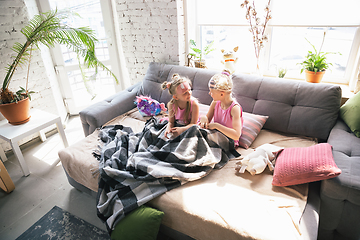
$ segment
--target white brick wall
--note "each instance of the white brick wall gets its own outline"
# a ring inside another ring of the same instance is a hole
[[[0,71],[1,85],[6,73],[5,67],[13,62],[11,57],[16,54],[11,49],[16,41],[22,43],[25,41],[25,37],[21,34],[21,30],[29,21],[27,9],[24,0],[1,0],[0,3]],[[54,97],[51,91],[51,86],[48,77],[44,68],[44,64],[39,51],[33,51],[29,79],[29,89],[38,92],[38,93],[32,95],[32,100],[30,103],[31,108],[38,108],[57,114],[57,109]],[[25,87],[26,82],[27,66],[22,68],[18,67],[9,86],[12,91],[17,91],[19,86]],[[10,145],[6,141],[0,140],[1,145],[5,151],[11,149]],[[34,135],[22,140],[20,144],[30,140],[37,136]],[[5,119],[0,113],[0,120]]]
[[[184,49],[179,50],[179,42],[184,40],[184,36],[178,34],[178,5],[182,6],[182,0],[177,1],[173,0],[116,0],[116,10],[120,28],[121,40],[127,67],[129,73],[131,84],[141,81],[145,74],[149,63],[154,61],[172,64],[179,64],[184,57]],[[179,15],[183,16],[182,11]],[[184,33],[182,25],[182,34]],[[180,51],[183,55],[179,55]]]

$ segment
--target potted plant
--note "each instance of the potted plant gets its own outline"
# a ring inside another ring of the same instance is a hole
[[[284,78],[287,72],[287,68],[280,67],[278,70],[278,77],[280,78]]]
[[[190,48],[193,52],[194,53],[189,53],[190,56],[195,58],[194,63],[195,63],[195,67],[200,68],[206,68],[205,63],[205,59],[202,58],[207,55],[211,52],[215,50],[215,48],[212,48],[214,41],[213,41],[209,44],[205,46],[203,50],[197,47],[196,43],[195,41],[191,39],[190,42]]]
[[[97,73],[97,68],[100,67],[109,73],[117,80],[116,76],[103,64],[97,58],[95,54],[95,43],[98,41],[95,36],[94,31],[88,27],[84,27],[74,28],[63,22],[70,14],[74,15],[74,13],[73,13],[54,10],[36,15],[30,20],[29,24],[20,31],[26,38],[25,43],[15,43],[13,49],[16,55],[13,61],[6,69],[7,71],[0,90],[0,111],[7,120],[12,124],[21,124],[29,121],[30,96],[33,92],[28,90],[29,73],[32,51],[39,49],[39,45],[42,44],[49,48],[54,47],[55,44],[62,44],[75,52],[80,60],[81,57],[84,62],[84,66],[90,68],[95,68]],[[18,66],[27,66],[26,86],[15,92],[11,91],[9,88],[12,78]],[[14,109],[22,106],[25,105],[23,109]]]
[[[322,43],[318,52],[313,44],[312,44],[305,38],[309,43],[312,47],[314,51],[308,51],[308,53],[303,62],[302,62],[298,64],[302,65],[301,74],[305,69],[305,75],[306,81],[314,83],[319,83],[322,79],[322,78],[326,71],[332,63],[328,63],[326,57],[326,55],[331,54],[336,54],[333,52],[321,52],[322,47],[325,39],[326,32],[324,32]]]

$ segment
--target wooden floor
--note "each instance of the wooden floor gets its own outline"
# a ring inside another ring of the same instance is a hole
[[[40,138],[31,141],[20,147],[30,170],[30,174],[27,178],[23,176],[18,162],[12,153],[7,153],[8,160],[4,162],[6,168],[15,185],[15,190],[8,194],[0,189],[0,240],[14,240],[52,208],[56,205],[100,228],[106,230],[104,225],[96,214],[96,199],[73,188],[68,182],[62,166],[57,154],[58,150],[64,147],[59,135],[55,130],[47,134],[47,140],[41,143]],[[70,145],[84,138],[83,132],[79,116],[69,117],[69,119],[65,124],[65,132]]]

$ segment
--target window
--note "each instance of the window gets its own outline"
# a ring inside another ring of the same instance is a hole
[[[360,16],[357,11],[360,7],[360,1],[354,0],[334,1],[318,0],[320,1],[305,0],[301,1],[271,0],[270,8],[272,17],[266,29],[269,40],[261,51],[261,65],[264,75],[277,76],[278,68],[287,68],[286,78],[304,79],[304,75],[300,73],[301,66],[297,64],[303,61],[308,51],[313,49],[312,44],[319,51],[325,31],[325,39],[321,52],[335,52],[326,56],[332,65],[322,81],[348,84],[355,75],[357,56],[360,44]],[[251,73],[255,72],[256,62],[253,43],[248,23],[245,18],[245,10],[239,6],[244,1],[228,0],[219,1],[209,0],[187,1],[188,39],[194,39],[203,46],[214,40],[216,50],[205,57],[207,67],[222,70],[221,58],[222,59],[221,49],[230,50],[239,45],[239,49],[236,54],[238,58],[236,65],[236,72]],[[255,6],[259,16],[263,22],[263,11],[269,0],[256,0]]]
[[[313,50],[312,44],[319,51],[323,38],[324,31],[326,33],[324,43],[321,51],[326,52],[331,52],[334,54],[328,54],[327,57],[328,62],[333,64],[327,74],[328,76],[328,81],[336,82],[338,80],[342,80],[339,82],[345,82],[346,77],[350,77],[351,66],[348,67],[352,44],[356,31],[356,27],[333,27],[329,28],[319,27],[272,27],[270,55],[268,61],[268,71],[271,75],[275,75],[279,67],[286,68],[288,69],[287,77],[300,78],[300,67],[297,63],[302,62],[308,50]]]
[[[217,69],[221,70],[222,64],[221,65],[222,56],[221,49],[228,50],[232,49],[237,46],[239,46],[239,49],[236,54],[238,58],[237,65],[237,71],[242,72],[246,72],[250,69],[256,64],[256,60],[254,56],[254,49],[250,38],[242,37],[248,34],[248,27],[238,26],[200,26],[200,42],[202,47],[214,41],[214,47],[217,49],[205,57],[206,61],[206,65],[208,68]],[[250,59],[243,56],[251,56]]]
[[[100,41],[95,45],[97,58],[116,75],[121,84],[115,84],[113,77],[99,67],[97,75],[95,69],[83,67],[79,68],[79,60],[76,54],[64,45],[56,46],[50,50],[52,54],[59,83],[62,89],[62,96],[67,106],[67,109],[70,114],[76,114],[87,106],[103,99],[117,91],[121,90],[123,82],[119,76],[121,76],[121,67],[117,53],[118,53],[115,37],[114,19],[112,17],[112,8],[111,1],[89,0],[80,0],[76,1],[70,0],[48,0],[44,1],[40,1],[41,11],[44,12],[54,9],[63,10],[67,9],[80,15],[80,17],[69,16],[66,20],[68,25],[77,27],[84,26],[88,26],[94,30],[96,38]]]

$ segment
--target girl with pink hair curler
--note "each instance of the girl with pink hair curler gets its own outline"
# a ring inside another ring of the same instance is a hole
[[[179,135],[193,125],[197,123],[199,116],[199,105],[197,100],[192,96],[191,86],[191,82],[187,77],[182,77],[178,74],[173,74],[171,82],[164,82],[161,86],[163,90],[168,89],[170,94],[172,95],[172,99],[168,102],[169,122],[167,128],[165,132],[165,137],[168,138],[168,134],[175,136]],[[182,126],[175,127],[176,122]]]

